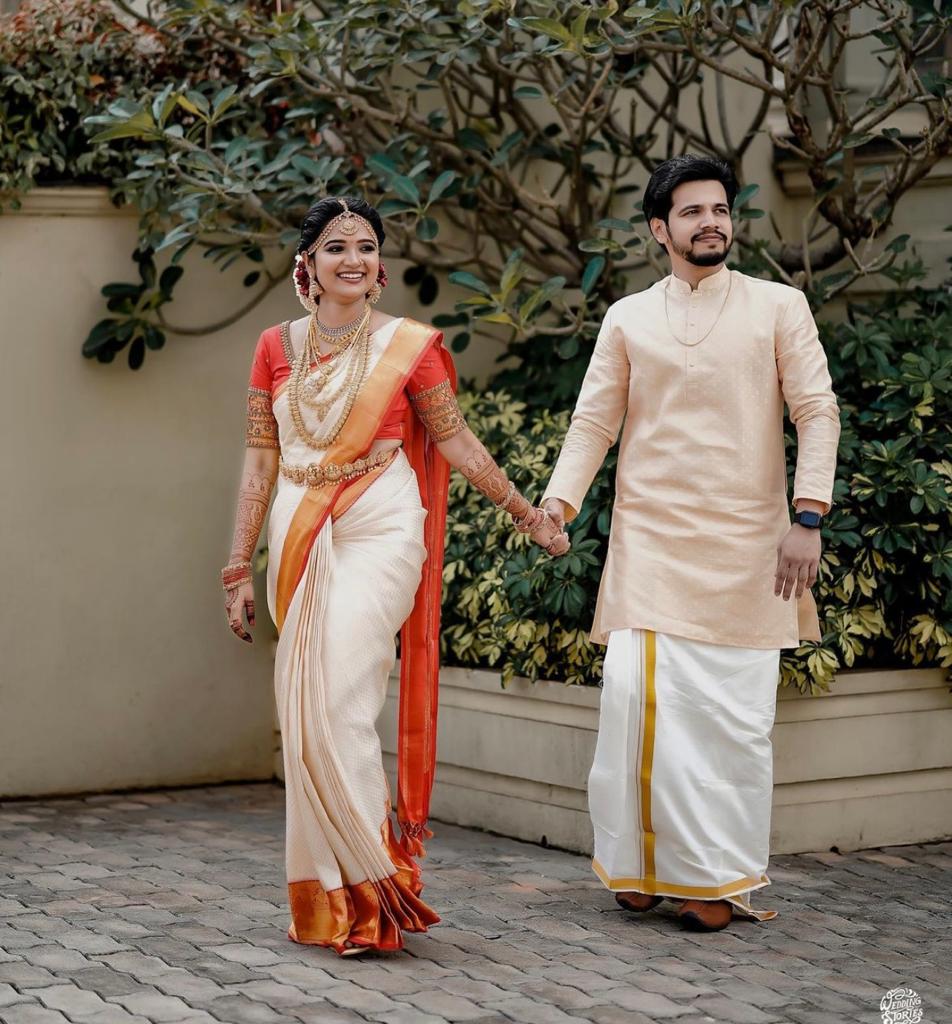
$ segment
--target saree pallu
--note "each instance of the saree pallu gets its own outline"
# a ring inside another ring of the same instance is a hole
[[[767,885],[773,766],[770,733],[774,722],[780,651],[728,647],[637,629],[611,631],[606,653],[596,753],[589,780],[589,805],[595,833],[594,871],[611,891],[632,891],[678,899],[727,900],[739,915],[765,921],[777,914],[751,908],[749,893]]]
[[[435,746],[435,657],[445,500],[444,479],[417,427],[407,420],[404,445],[388,464],[350,483],[308,489],[281,476],[269,520],[268,606],[280,632],[275,665],[275,694],[282,737],[286,793],[286,859],[292,941],[343,950],[350,945],[389,950],[402,948],[402,931],[423,931],[440,919],[422,900],[420,872],[411,855],[422,852]],[[339,440],[324,454],[305,447],[291,422],[286,394],[279,392],[271,402],[280,431],[282,455],[288,463],[344,463],[367,453],[380,422],[420,353],[439,335],[422,325],[402,320],[375,333],[370,373]],[[402,629],[399,817],[404,835],[399,843],[389,821],[390,799],[375,722],[382,709],[396,655],[395,636]]]

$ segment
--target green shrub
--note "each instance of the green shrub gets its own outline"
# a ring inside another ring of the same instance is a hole
[[[163,34],[140,22],[126,24],[108,0],[25,0],[15,14],[0,18],[0,203],[18,204],[18,197],[37,185],[105,184],[125,194],[134,190],[122,178],[133,170],[142,145],[123,138],[92,144],[83,118],[121,107],[132,98],[172,80],[185,89],[190,81],[229,78],[239,73],[239,60],[207,37]],[[143,209],[147,209],[151,198],[141,194]]]
[[[852,308],[847,322],[820,325],[842,411],[843,427],[834,507],[826,523],[822,569],[815,592],[820,609],[823,640],[783,654],[782,681],[808,693],[826,689],[839,667],[952,666],[952,296],[948,289],[916,290],[888,298],[878,306]],[[446,659],[460,664],[498,666],[506,679],[513,675],[597,684],[604,648],[586,642],[606,552],[615,466],[615,449],[598,475],[572,531],[573,555],[553,561],[513,532],[506,519],[455,475],[452,482],[445,575],[444,640]],[[513,391],[496,391],[462,399],[471,426],[532,499],[538,500],[552,470],[568,424],[569,412],[550,412]],[[795,438],[787,437],[791,472],[796,452]],[[518,376],[504,375],[509,388],[518,387]]]
[[[81,120],[121,94],[138,91],[147,85],[156,66],[163,59],[164,47],[155,35],[129,30],[119,23],[107,4],[94,0],[29,0],[12,16],[2,20],[0,44],[0,196],[11,196],[40,184],[112,181],[131,168],[133,156],[129,145],[90,145]]]

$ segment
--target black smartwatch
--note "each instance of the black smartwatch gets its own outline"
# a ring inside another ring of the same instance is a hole
[[[797,511],[793,518],[794,522],[808,529],[820,529],[823,523],[823,515],[814,511]]]

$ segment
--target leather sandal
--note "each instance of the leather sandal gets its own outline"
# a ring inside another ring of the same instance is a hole
[[[722,930],[730,924],[733,914],[732,904],[723,900],[712,901],[694,900],[686,900],[681,906],[678,912],[678,918],[685,929],[696,931],[711,932]]]
[[[663,900],[663,896],[647,894],[635,891],[615,893],[616,902],[624,909],[638,913],[644,913],[659,905]]]

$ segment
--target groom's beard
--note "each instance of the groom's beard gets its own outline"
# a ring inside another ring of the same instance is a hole
[[[715,266],[725,261],[732,245],[732,241],[728,243],[725,237],[721,234],[722,244],[721,248],[701,253],[694,252],[694,239],[689,247],[682,247],[674,243],[674,249],[678,256],[693,265],[701,267],[708,267]]]

